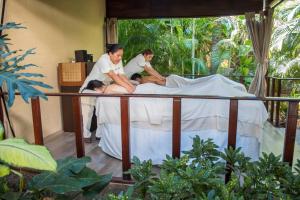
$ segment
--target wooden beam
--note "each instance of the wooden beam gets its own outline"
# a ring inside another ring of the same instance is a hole
[[[228,148],[231,147],[234,149],[235,149],[236,145],[236,139],[237,129],[238,111],[238,100],[230,100],[230,104],[229,121],[228,139]]]
[[[236,139],[237,129],[238,111],[238,100],[230,100],[230,104],[229,119],[228,139],[228,148],[230,148],[230,147],[234,149],[236,148]],[[227,168],[225,176],[225,180],[226,184],[230,179],[231,173],[230,165],[231,167],[232,163],[227,163]]]
[[[211,1],[201,0],[196,1],[194,0],[150,0],[146,1],[134,0],[106,0],[106,17],[111,18],[125,19],[142,18],[151,18],[192,17],[201,17],[222,16],[243,15],[247,12],[258,12],[263,10],[263,0],[249,0],[245,1],[239,0],[209,0]]]
[[[85,156],[85,151],[83,139],[83,134],[82,119],[81,108],[81,104],[80,97],[79,96],[76,96],[72,97],[73,116],[74,123],[75,127],[75,131],[76,147],[77,157],[79,158]]]
[[[112,177],[112,178],[111,182],[114,183],[125,184],[129,185],[133,185],[135,182],[132,180],[125,180],[121,177]]]
[[[129,103],[129,98],[127,97],[122,97],[120,98],[121,116],[121,128],[122,148],[122,159],[123,179],[126,180],[131,180],[131,178],[130,174],[126,174],[123,172],[127,172],[131,167],[131,163],[130,158],[131,158],[130,151],[130,122]]]
[[[288,162],[291,167],[293,162],[294,150],[295,142],[297,125],[298,113],[298,106],[299,102],[289,102],[288,109],[286,126],[285,133],[285,137],[283,153],[283,160],[284,162]]]
[[[276,112],[275,117],[275,126],[279,127],[280,120],[279,116],[280,118],[280,101],[276,101],[276,110],[275,114]],[[277,79],[277,97],[280,97],[281,95],[281,79]]]
[[[181,98],[173,98],[173,116],[172,139],[172,154],[173,158],[180,158],[180,154],[181,138]]]
[[[271,101],[270,116],[270,121],[273,125],[274,115],[274,101]],[[274,97],[275,95],[275,78],[273,78],[271,80],[272,84],[271,95],[269,96]]]
[[[44,143],[43,139],[42,124],[41,116],[40,103],[39,97],[35,97],[31,99],[32,114],[33,122],[34,134],[35,144],[39,145],[43,145]]]
[[[239,77],[239,82],[244,85],[244,77],[242,76]]]
[[[269,97],[270,93],[270,78],[268,77],[266,77],[266,96]],[[267,111],[269,111],[269,101],[265,101],[265,106]]]

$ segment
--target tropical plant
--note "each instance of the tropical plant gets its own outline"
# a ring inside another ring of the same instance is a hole
[[[19,177],[19,192],[23,191],[25,187],[25,180],[23,174],[17,168],[23,168],[40,170],[44,170],[55,171],[56,169],[56,163],[46,148],[42,146],[28,144],[22,139],[7,139],[0,141],[0,189],[0,198],[1,200],[3,195],[6,196],[9,194],[15,195],[17,193],[10,193],[10,190],[8,186],[7,177],[12,173]]]
[[[153,64],[161,73],[168,74],[172,73],[183,74],[190,74],[192,73],[204,75],[216,73],[220,67],[228,69],[241,67],[242,68],[246,66],[249,68],[254,67],[254,59],[251,53],[251,45],[245,33],[244,17],[224,17],[220,18],[179,19],[158,19],[136,20],[119,20],[119,40],[125,47],[124,61],[126,62],[144,49],[147,48],[152,48],[155,53]],[[239,70],[246,75],[250,70]]]
[[[1,59],[0,74],[0,86],[1,88],[5,87],[8,93],[8,106],[12,106],[15,98],[15,92],[19,91],[24,101],[28,102],[29,98],[39,96],[45,99],[47,99],[43,92],[42,92],[34,87],[37,86],[44,88],[51,88],[51,86],[39,81],[34,80],[28,78],[45,77],[41,74],[35,73],[26,73],[22,71],[30,67],[38,67],[33,64],[23,64],[24,59],[30,55],[33,54],[35,49],[26,50],[23,54],[23,50],[10,50],[9,45],[10,45],[8,36],[9,35],[5,34],[0,36],[0,55]],[[4,31],[10,29],[17,29],[26,28],[19,24],[12,22],[0,26],[0,31]]]
[[[57,161],[57,170],[54,172],[50,171],[46,171],[38,175],[34,176],[28,185],[29,196],[34,199],[39,199],[44,196],[45,196],[63,199],[73,199],[77,196],[82,195],[86,199],[92,199],[99,195],[100,191],[108,185],[111,180],[112,176],[111,174],[105,175],[99,175],[93,170],[87,167],[86,164],[92,160],[88,157],[78,158],[69,157]]]
[[[123,193],[119,195],[109,195],[107,199],[188,199],[217,200],[268,199],[300,199],[300,159],[293,170],[287,163],[280,161],[281,156],[276,156],[272,153],[268,155],[264,153],[257,161],[253,162],[241,152],[241,148],[235,149],[230,148],[221,153],[217,146],[210,140],[205,141],[196,136],[193,140],[193,148],[189,151],[185,151],[183,156],[179,159],[168,156],[163,162],[159,176],[152,174],[152,167],[151,160],[142,162],[137,158],[133,158],[134,166],[129,172],[136,182],[133,187],[129,188],[129,192]],[[224,183],[224,175],[229,169],[232,170],[228,183]]]
[[[46,147],[42,146],[29,144],[22,139],[11,138],[4,140],[4,129],[0,121],[0,199],[10,200],[25,199],[30,199],[37,200],[46,197],[66,199],[72,199],[76,196],[81,195],[88,199],[95,197],[111,180],[111,175],[100,176],[94,171],[85,165],[92,159],[86,157],[78,159],[69,157],[61,160],[55,161],[49,152]],[[27,78],[38,77],[43,77],[43,74],[29,73],[22,73],[21,71],[35,65],[33,64],[22,64],[25,58],[29,55],[34,53],[34,49],[30,49],[21,54],[22,50],[9,50],[8,35],[1,35],[0,40],[0,54],[1,58],[0,77],[0,87],[5,89],[8,94],[8,98],[7,102],[8,106],[12,106],[15,98],[15,92],[19,91],[24,101],[27,102],[31,98],[39,96],[46,99],[48,98],[42,92],[34,87],[39,86],[43,88],[52,88],[46,84]],[[1,26],[0,30],[25,28],[20,25],[12,22]],[[18,188],[11,186],[11,179],[15,174],[19,179]],[[31,179],[23,177],[27,170],[34,170],[35,176]]]
[[[288,1],[279,6],[276,10],[274,16],[274,29],[272,37],[271,50],[270,63],[273,70],[275,74],[286,77],[300,77],[300,22],[300,0],[296,0],[294,1]]]
[[[135,20],[119,20],[118,26],[119,30],[119,41],[124,45],[125,49],[124,59],[125,63],[145,48],[150,48],[154,50],[155,56],[153,62],[153,66],[163,74],[187,74],[208,75],[218,73],[228,76],[249,76],[244,79],[245,86],[249,86],[256,69],[255,59],[253,54],[251,41],[249,38],[244,16],[229,16],[231,17],[182,19],[157,19]],[[300,78],[300,27],[300,0],[284,1],[275,9],[274,16],[274,29],[271,42],[270,55],[270,67],[268,71],[270,76],[292,77],[296,78]],[[291,87],[296,89],[297,93],[300,93],[299,80]],[[282,85],[285,87],[289,85]]]
[[[56,199],[73,199],[81,195],[84,199],[92,199],[98,195],[99,195],[100,191],[108,185],[111,179],[111,174],[105,175],[99,175],[93,170],[87,167],[86,164],[92,160],[89,157],[77,158],[70,157],[63,159],[57,161],[57,168],[56,166],[56,162],[50,159],[48,155],[47,159],[40,153],[41,157],[31,161],[36,164],[37,167],[32,166],[33,169],[40,168],[43,172],[34,176],[26,182],[22,174],[18,171],[10,168],[5,165],[0,165],[0,199],[10,200],[15,199],[25,199],[38,200],[46,197]],[[9,188],[7,179],[8,175],[12,172],[20,176],[19,189],[17,191],[13,188]],[[55,166],[54,170],[49,167],[43,167],[39,164],[40,160],[46,161],[44,165],[51,160]],[[27,160],[25,165],[18,165],[18,167],[22,167],[28,165]],[[31,148],[36,148],[40,146],[31,145]],[[13,161],[14,167],[16,166],[17,161]],[[29,156],[27,157],[31,158],[34,156]],[[33,151],[31,152],[38,153]]]

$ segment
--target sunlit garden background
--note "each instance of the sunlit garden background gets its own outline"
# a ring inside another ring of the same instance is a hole
[[[252,49],[251,41],[248,36],[247,29],[244,16],[230,16],[228,17],[223,17],[167,19],[150,19],[128,20],[118,20],[118,27],[119,41],[125,48],[124,63],[128,62],[134,56],[146,48],[151,48],[155,54],[153,64],[162,74],[185,74],[208,75],[218,73],[228,76],[252,76],[255,72],[255,61]],[[269,76],[286,77],[300,77],[300,16],[300,0],[286,1],[276,8],[274,15],[274,26],[271,45],[270,56],[270,65]],[[300,90],[298,82],[298,88],[295,88],[292,95],[298,95]],[[250,84],[251,78],[246,78],[246,84]]]

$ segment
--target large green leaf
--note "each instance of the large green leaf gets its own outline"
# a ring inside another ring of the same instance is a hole
[[[85,167],[80,173],[76,175],[76,178],[78,178],[80,182],[81,186],[82,187],[86,187],[94,184],[100,181],[101,180],[99,175],[93,170],[89,168]]]
[[[5,139],[7,140],[0,141],[0,160],[10,165],[17,167],[22,167],[35,169],[40,170],[44,170],[55,171],[57,166],[56,161],[54,160],[49,152],[46,147],[37,145],[32,145],[27,143],[22,139]]]
[[[58,174],[54,172],[45,172],[41,174],[36,176],[30,181],[29,185],[29,189],[32,190],[49,190],[55,193],[60,194],[65,194],[69,192],[72,192],[81,191],[81,184],[79,180],[73,177],[64,176],[60,174]]]
[[[0,177],[2,177],[6,176],[10,174],[10,168],[4,165],[1,165],[0,163]]]
[[[65,159],[58,160],[58,166],[56,172],[44,172],[36,176],[29,182],[28,186],[29,190],[34,191],[38,190],[39,191],[45,190],[51,191],[57,194],[66,194],[70,192],[80,192],[84,191],[84,195],[90,198],[94,197],[97,194],[110,182],[111,178],[111,174],[107,175],[101,176],[91,169],[86,167],[86,163],[90,161],[89,157],[78,158],[69,157]]]
[[[21,195],[21,193],[19,192],[7,192],[1,196],[0,197],[1,199],[6,200],[19,200]]]
[[[89,187],[85,188],[83,194],[83,196],[87,199],[92,199],[97,195],[99,194],[101,190],[102,190],[108,185],[112,178],[112,174],[107,174],[109,175],[102,175],[97,177],[99,177],[98,182]]]
[[[61,159],[57,161],[57,168],[56,173],[45,172],[34,177],[30,183],[30,188],[32,189],[36,188],[40,188],[44,185],[49,185],[49,182],[54,182],[56,177],[59,176],[67,177],[69,176],[73,176],[77,174],[83,169],[85,168],[87,163],[91,160],[89,157],[78,158],[70,157],[66,157],[68,158]]]
[[[75,173],[76,174],[80,172],[84,167],[85,169],[86,164],[91,161],[91,158],[89,157],[76,158],[72,157],[68,157],[64,159],[57,160],[57,173],[63,174],[66,175],[71,175]]]

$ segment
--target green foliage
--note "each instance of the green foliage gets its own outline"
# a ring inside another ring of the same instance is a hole
[[[43,92],[35,88],[36,86],[44,88],[53,88],[48,85],[36,80],[31,79],[36,78],[45,77],[41,74],[35,73],[26,73],[22,71],[31,67],[38,67],[33,64],[24,64],[24,59],[33,54],[35,49],[30,49],[23,52],[23,50],[10,50],[8,45],[10,45],[8,36],[9,35],[5,34],[0,37],[0,56],[1,60],[0,73],[0,88],[5,87],[8,93],[8,106],[12,106],[14,102],[15,96],[16,91],[20,92],[22,97],[25,102],[28,102],[29,98],[39,96],[45,99],[47,99]],[[19,24],[13,23],[15,22],[10,22],[0,26],[0,30],[17,29],[26,28]]]
[[[56,161],[58,164],[56,172],[49,172],[51,171],[44,172],[34,177],[29,183],[28,189],[32,191],[38,191],[39,194],[47,192],[51,194],[51,196],[61,196],[70,195],[70,193],[83,192],[82,194],[86,197],[92,197],[99,193],[111,180],[111,175],[107,175],[101,176],[91,169],[86,167],[86,164],[91,161],[89,157],[84,157],[79,159],[68,157],[68,158]]]
[[[151,172],[152,165],[150,161],[141,162],[138,158],[133,158],[134,165],[130,172],[136,182],[133,187],[134,191],[118,195],[110,195],[107,199],[190,199],[213,200],[225,200],[280,199],[300,199],[300,160],[297,161],[294,172],[288,164],[281,161],[279,156],[272,154],[263,154],[258,161],[252,162],[242,152],[240,148],[236,149],[229,148],[221,152],[217,150],[217,146],[211,140],[203,141],[197,135],[193,140],[193,148],[189,151],[184,152],[185,155],[179,159],[175,159],[168,156],[161,166],[159,177],[154,176]],[[224,175],[230,168],[232,171],[228,184],[224,184]]]
[[[155,180],[154,174],[152,171],[152,162],[151,160],[142,162],[141,164],[140,160],[136,157],[135,158],[134,156],[133,161],[135,165],[134,170],[129,170],[129,172],[132,176],[132,177],[139,183],[135,185],[135,189],[140,193],[140,196],[144,197],[146,196],[146,192],[152,181]]]
[[[8,166],[2,165],[0,163],[0,177],[2,177],[6,176],[10,174],[10,168]]]
[[[192,64],[194,63],[196,74],[208,75],[216,73],[220,67],[226,69],[233,68],[246,67],[254,72],[254,58],[251,52],[252,48],[251,43],[248,39],[244,22],[244,17],[222,17],[220,18],[179,19],[158,19],[136,20],[120,20],[118,26],[120,43],[124,45],[125,49],[124,58],[125,63],[146,48],[150,48],[154,50],[155,56],[153,60],[153,64],[161,73],[166,74],[174,73],[177,74],[192,74]],[[192,59],[192,50],[193,42],[195,45],[195,57]],[[193,32],[193,22],[195,22],[195,32]]]
[[[283,3],[275,10],[274,18],[274,29],[272,38],[270,60],[270,64],[274,75],[279,75],[285,77],[300,77],[300,32],[300,0],[295,0],[293,1],[287,1]]]
[[[217,145],[213,143],[212,139],[209,139],[205,141],[201,140],[199,136],[195,136],[197,137],[193,138],[193,143],[192,150],[184,152],[188,157],[188,159],[192,159],[194,164],[196,163],[200,163],[203,166],[210,165],[212,164],[219,159],[220,153],[221,152],[217,151],[218,146]],[[208,161],[209,163],[206,162]]]
[[[12,188],[9,188],[6,179],[0,177],[0,199],[26,199],[35,200],[42,199],[45,197],[50,197],[56,199],[73,199],[81,195],[85,199],[94,199],[100,192],[104,188],[108,185],[112,177],[111,174],[107,175],[98,175],[95,171],[91,169],[86,166],[91,159],[88,157],[84,157],[79,159],[70,157],[57,161],[57,171],[43,171],[42,173],[35,175],[26,185],[23,178],[23,185],[22,190],[16,191]],[[0,173],[1,173],[8,169],[2,170],[2,166],[0,164]]]
[[[119,20],[118,26],[119,42],[125,46],[124,61],[126,63],[132,58],[146,48],[151,48],[155,55],[152,62],[153,66],[162,74],[192,74],[192,67],[194,63],[194,74],[207,75],[219,73],[227,76],[254,76],[256,68],[256,62],[253,53],[251,40],[249,38],[244,16],[232,16],[228,17],[211,18],[213,17],[192,19],[187,18],[181,19],[156,19],[134,20]],[[276,9],[274,13],[274,25],[269,56],[270,60],[270,67],[268,71],[269,75],[274,76],[291,77],[300,78],[300,72],[300,0],[284,1]],[[299,81],[290,87],[296,89],[296,93],[300,93]],[[252,77],[247,77],[244,81],[245,85],[249,86],[252,80]],[[192,57],[193,42],[195,44],[194,57]],[[195,32],[193,32],[193,22],[195,22]]]
[[[27,143],[22,139],[9,139],[3,140],[4,134],[2,123],[0,125],[0,200],[11,200],[26,199],[34,200],[43,199],[47,197],[52,197],[56,199],[73,199],[80,195],[87,199],[92,199],[111,181],[111,174],[101,176],[85,165],[92,159],[86,157],[78,159],[69,157],[56,162],[52,157],[46,147],[37,145],[32,145]],[[45,94],[34,87],[37,86],[44,88],[52,88],[41,82],[30,79],[37,77],[43,77],[42,74],[19,72],[35,65],[33,64],[23,64],[24,59],[29,55],[34,53],[34,49],[30,49],[22,53],[22,50],[9,50],[8,36],[5,34],[0,37],[0,54],[1,58],[0,77],[0,87],[6,89],[8,93],[8,106],[12,106],[15,98],[15,91],[20,92],[24,101],[28,102],[29,98],[35,97],[39,96],[46,99]],[[23,168],[27,168],[42,171],[41,173],[35,176],[29,181],[22,172]],[[19,24],[13,23],[8,23],[0,26],[0,30],[25,28]],[[11,185],[11,176],[18,176],[18,189]]]
[[[55,171],[56,169],[56,163],[53,159],[48,150],[44,146],[32,145],[27,143],[22,139],[5,139],[7,140],[0,141],[0,162],[3,162],[7,164],[15,167],[30,168],[34,169],[43,170]]]

